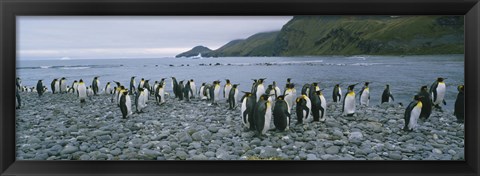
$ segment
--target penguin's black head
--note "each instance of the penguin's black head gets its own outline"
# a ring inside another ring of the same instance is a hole
[[[281,95],[277,97],[277,100],[284,100],[284,95]]]
[[[123,95],[128,95],[128,89],[126,89],[123,93]]]
[[[318,84],[319,83],[315,82],[311,84],[314,86],[318,86]]]
[[[273,88],[273,85],[268,85],[268,88],[271,89]]]
[[[202,86],[205,86],[206,83],[202,83]]]
[[[145,90],[143,88],[139,88],[137,89],[141,92]]]
[[[261,100],[268,100],[269,96],[268,94],[262,94],[260,97]]]
[[[67,78],[63,77],[60,79],[64,80]]]
[[[423,96],[417,95],[415,95],[414,98],[414,100],[418,100],[417,101],[421,99],[422,97],[423,99]]]
[[[259,78],[259,83],[263,83],[266,78],[261,78],[260,80]]]
[[[459,85],[457,88],[459,92],[464,92],[464,85]]]
[[[437,78],[438,83],[439,82],[443,82],[446,78],[438,77],[440,78]]]
[[[131,79],[134,79],[135,77],[136,76],[132,76]]]
[[[369,85],[369,82],[365,82],[364,85],[367,86]]]
[[[141,81],[144,81],[144,78],[142,78]]]
[[[226,79],[226,83],[229,84],[230,82],[230,80],[228,79]]]
[[[272,85],[273,84],[275,87],[276,85],[276,81],[273,81]]]
[[[78,80],[74,80],[74,83],[78,82],[76,81]]]
[[[248,97],[252,95],[252,93],[250,92],[243,92],[245,95],[246,96]]]
[[[428,87],[426,86],[422,86],[421,89],[421,91],[427,91],[428,89]]]
[[[348,88],[349,91],[353,91],[354,88],[356,84],[352,85],[349,85]]]
[[[81,83],[83,83],[83,80],[81,79],[78,81]]]
[[[255,84],[257,81],[257,79],[252,79],[254,82]]]
[[[98,77],[94,77],[94,79],[98,79]]]
[[[293,88],[296,86],[292,83],[290,83],[290,88],[294,89]]]
[[[239,84],[235,84],[234,83],[233,88],[237,88]]]
[[[291,80],[291,78],[287,78],[287,79],[288,84]]]
[[[337,84],[336,83],[335,87],[339,87],[341,85]]]

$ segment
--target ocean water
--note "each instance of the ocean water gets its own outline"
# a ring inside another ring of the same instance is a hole
[[[150,79],[151,84],[162,78],[168,78],[167,91],[172,92],[170,76],[175,76],[178,81],[194,79],[198,89],[202,82],[211,83],[215,80],[220,80],[223,86],[226,79],[230,79],[232,83],[239,84],[240,91],[249,91],[253,82],[252,79],[265,78],[265,86],[275,81],[283,91],[287,78],[291,78],[299,94],[302,86],[306,83],[319,82],[328,102],[332,102],[332,92],[335,84],[340,83],[344,94],[349,84],[360,83],[355,88],[355,92],[360,91],[364,81],[369,81],[371,98],[370,105],[380,104],[381,96],[386,84],[390,84],[391,91],[397,103],[408,104],[423,85],[431,85],[439,77],[449,78],[445,81],[447,86],[446,100],[447,104],[444,109],[452,113],[457,93],[457,86],[464,83],[464,55],[426,55],[424,56],[357,56],[347,57],[343,56],[299,57],[234,57],[194,59],[184,58],[132,59],[47,60],[17,60],[17,76],[22,79],[22,85],[34,87],[39,79],[43,79],[46,85],[50,90],[50,82],[55,78],[66,77],[69,85],[75,80],[83,79],[89,86],[95,76],[100,76],[101,87],[105,86],[106,82],[118,81],[125,85],[129,85],[131,75],[136,77],[137,85],[141,78]]]

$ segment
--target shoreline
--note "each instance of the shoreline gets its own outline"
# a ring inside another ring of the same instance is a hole
[[[430,118],[425,121],[419,120],[417,129],[412,132],[403,132],[403,115],[405,108],[395,104],[385,104],[368,107],[357,106],[357,114],[353,117],[345,117],[341,115],[341,105],[328,102],[326,122],[308,122],[303,125],[295,125],[296,119],[295,111],[292,111],[290,130],[285,132],[268,131],[266,137],[260,138],[254,136],[254,132],[246,130],[241,122],[239,105],[234,111],[228,110],[228,105],[223,98],[217,106],[209,106],[207,102],[196,99],[187,102],[168,97],[166,103],[160,106],[156,104],[151,95],[144,113],[136,113],[122,120],[120,109],[110,101],[111,95],[93,96],[82,110],[77,97],[73,94],[55,94],[47,93],[39,99],[36,93],[20,92],[22,99],[22,107],[16,111],[17,147],[16,159],[21,160],[236,160],[259,159],[302,160],[464,160],[464,125],[457,123],[456,119],[450,111],[440,112],[434,109]]]

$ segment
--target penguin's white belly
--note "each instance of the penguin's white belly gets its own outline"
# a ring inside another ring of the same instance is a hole
[[[224,97],[228,99],[230,90],[231,90],[232,86],[225,86],[225,88]]]
[[[307,97],[305,97],[306,101],[306,105],[309,110],[309,112],[307,113],[309,113],[308,117],[303,117],[306,119],[308,119],[313,118],[311,104],[311,100]]]
[[[246,105],[247,101],[247,97],[245,97],[242,102],[241,109],[241,116],[242,122],[248,129],[250,125],[248,119],[249,118],[247,113],[245,121],[243,115],[247,108]]]
[[[158,93],[161,97],[161,101],[159,102],[164,103],[165,101],[165,92],[163,88],[160,88]]]
[[[369,90],[365,89],[362,94],[361,96],[360,103],[362,105],[367,105],[368,107],[369,103],[369,98],[368,100],[369,94]]]
[[[272,114],[271,107],[267,106],[266,109],[265,118],[264,127],[262,131],[262,134],[264,134],[270,129],[270,125]]]
[[[319,96],[321,100],[321,106],[324,110],[322,115],[320,112],[321,121],[325,120],[326,114],[326,109],[327,105],[325,97],[322,95]]]
[[[129,115],[133,114],[131,107],[131,100],[129,95],[128,94],[124,96],[126,96],[126,103],[125,103],[127,107],[127,115]]]
[[[238,100],[238,89],[235,89],[234,96],[234,100],[232,101],[237,102]]]
[[[265,93],[265,90],[263,85],[261,84],[257,86],[256,95],[256,100],[258,103],[258,99],[259,101],[261,95]]]
[[[220,91],[220,86],[215,86],[214,91],[214,100],[217,101],[221,98],[219,96],[220,94],[219,95]]]
[[[273,103],[276,99],[275,92],[276,91],[272,89],[269,93],[271,96],[270,97]]]
[[[192,93],[191,97],[195,97],[196,91],[196,86],[194,82],[190,82],[190,88],[193,93]]]
[[[285,92],[286,96],[285,95],[285,100],[287,103],[287,104],[289,111],[292,107],[293,109],[293,104],[294,98],[293,98],[294,96],[292,92],[290,91]]]
[[[408,126],[409,129],[411,130],[417,127],[417,123],[419,116],[421,113],[421,107],[417,106],[415,106],[412,110],[410,116],[410,120]]]
[[[61,92],[66,92],[67,88],[66,90],[66,85],[65,81],[62,81]]]
[[[343,95],[341,88],[339,88],[339,94],[342,95]],[[338,96],[338,101],[336,102],[341,102],[341,96]]]
[[[148,89],[144,89],[144,96],[147,101],[149,97],[149,93]]]
[[[204,87],[203,85],[200,89],[199,94],[200,98],[203,100],[207,98],[204,94],[203,91],[204,93]]]
[[[55,92],[60,92],[60,86],[58,81],[57,82],[56,81],[54,85],[55,89]]]
[[[141,94],[138,99],[138,110],[142,110],[145,106],[146,108],[146,94],[145,92]]]
[[[276,92],[275,96],[277,97],[275,97],[276,99],[279,95],[280,97],[281,91],[279,87],[275,87],[275,92]]]
[[[434,103],[435,105],[440,104],[443,102],[445,95],[446,89],[446,85],[441,83],[439,83],[436,90],[437,92],[437,98],[435,102]],[[432,96],[433,98],[433,95]]]
[[[84,100],[85,99],[87,95],[86,88],[84,85],[79,85],[78,88],[78,95],[80,99],[80,100]]]
[[[347,95],[345,98],[344,113],[346,114],[350,114],[355,113],[355,97],[350,95]]]

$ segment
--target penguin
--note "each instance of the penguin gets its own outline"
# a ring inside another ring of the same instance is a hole
[[[21,90],[18,90],[18,85],[17,88],[15,90],[15,95],[16,99],[14,100],[16,100],[15,107],[16,109],[20,109],[21,107],[21,98],[19,92]]]
[[[304,94],[297,98],[296,101],[297,107],[296,105],[297,123],[295,124],[303,124],[307,119],[307,118],[311,116],[310,114],[311,112],[311,102],[308,97]]]
[[[293,107],[295,100],[295,96],[296,96],[292,88],[293,84],[287,84],[286,87],[284,94],[284,98],[287,103],[287,104],[289,108],[290,111],[291,109],[292,111]]]
[[[73,80],[75,81],[72,83],[73,93],[77,93],[78,85],[78,84],[77,80]]]
[[[390,91],[389,84],[386,84],[386,87],[382,94],[382,98],[381,103],[386,103],[384,102],[389,103],[390,101],[394,101],[394,98]]]
[[[340,85],[341,84],[336,84],[333,90],[332,96],[333,98],[333,102],[340,102],[342,97],[342,91]]]
[[[204,93],[206,96],[208,101],[213,101],[212,98],[214,95],[213,86],[209,84],[206,84],[205,86]]]
[[[419,93],[416,95],[419,95],[421,97],[420,100],[422,103],[422,108],[420,116],[420,118],[424,118],[427,119],[430,117],[432,109],[432,100],[431,95],[428,91],[428,90],[427,86],[422,86]]]
[[[312,83],[308,93],[309,98],[313,97],[317,91],[320,91],[320,87],[317,82],[313,82],[315,83]]]
[[[362,90],[359,93],[359,97],[360,105],[362,105],[369,106],[370,96],[369,88],[368,85],[369,87],[369,82],[365,82],[363,88],[362,86]]]
[[[286,86],[285,86],[284,90],[286,90],[288,88],[289,84],[291,84],[291,78],[287,78],[287,81],[286,81]],[[286,93],[284,92],[284,93]],[[285,94],[284,95],[285,95]]]
[[[45,86],[43,86],[43,90],[44,94],[46,92],[48,92],[48,88]]]
[[[148,101],[150,93],[150,89],[149,80],[145,80],[143,89],[144,89],[145,96],[147,101]]]
[[[430,89],[430,93],[432,97],[433,106],[437,107],[437,108],[441,109],[440,105],[442,102],[445,106],[446,104],[446,103],[444,99],[445,97],[446,89],[446,85],[444,81],[447,78],[443,78],[440,77],[431,85]]]
[[[318,93],[321,101],[321,105],[322,109],[321,110],[323,109],[323,112],[321,112],[320,117],[320,121],[323,122],[326,120],[326,115],[327,103],[326,98],[325,98],[323,93],[323,89],[320,89]]]
[[[241,91],[245,94],[244,95],[241,99],[242,104],[241,107],[241,116],[242,122],[247,129],[254,130],[255,128],[253,118],[253,112],[256,103],[255,98],[251,92],[245,92]]]
[[[183,80],[179,82],[178,83],[177,88],[177,92],[179,100],[182,101],[184,97],[183,89],[184,90]]]
[[[217,80],[214,84],[212,89],[214,94],[213,95],[213,99],[212,97],[214,104],[217,104],[220,99],[220,81]]]
[[[77,95],[79,98],[81,105],[82,108],[86,102],[87,92],[87,88],[85,84],[82,79],[80,79],[78,85],[78,90]]]
[[[238,99],[237,96],[238,98],[238,88],[237,88],[239,84],[234,84],[230,90],[229,92],[228,101],[229,105],[229,109],[232,110],[236,108],[236,103]]]
[[[343,111],[342,109],[343,114],[349,116],[353,116],[355,112],[356,107],[355,98],[354,86],[358,84],[348,85],[348,91],[344,97],[343,104]]]
[[[273,103],[276,99],[276,92],[274,88],[273,89],[273,85],[268,85],[267,88],[264,93],[270,95],[270,97],[269,97],[272,101]],[[273,104],[272,108],[274,106]]]
[[[128,94],[128,89],[127,91],[123,90],[121,94],[120,101],[119,99],[120,107],[120,111],[121,109],[123,119],[127,118],[129,115],[133,114],[132,110],[131,109],[131,100],[129,95]]]
[[[124,86],[122,86],[124,85],[120,86],[118,94],[116,98],[117,107],[118,106],[120,106],[120,99],[124,91],[126,90]],[[137,93],[136,91],[135,94]]]
[[[255,92],[256,92],[257,83],[257,79],[252,79],[253,81],[251,91],[252,94],[253,92],[256,96]]]
[[[290,111],[288,108],[287,102],[284,100],[284,96],[282,95],[281,95],[276,98],[275,106],[273,111],[273,122],[276,129],[282,131],[288,130],[290,125],[290,120],[291,116]]]
[[[457,88],[458,92],[457,97],[455,103],[454,112],[455,117],[456,115],[457,121],[457,122],[462,123],[464,122],[464,85],[459,85]]]
[[[98,78],[98,76],[94,77],[94,78],[92,82],[91,88],[93,93],[93,95],[97,95],[99,92],[100,82]]]
[[[301,94],[304,95],[310,95],[310,91],[311,85],[307,83],[308,84],[304,84],[303,88],[302,86]]]
[[[153,86],[152,93],[154,96],[158,93],[157,90],[159,83],[158,81],[155,81]]]
[[[43,80],[38,80],[36,88],[36,90],[40,98],[43,94],[44,92]]]
[[[316,91],[312,96],[311,100],[312,112],[313,120],[314,122],[323,121],[325,120],[326,104],[325,100],[326,99],[320,97],[324,95],[320,92],[322,91]],[[322,100],[322,98],[323,99],[323,103]]]
[[[263,83],[266,78],[260,78],[262,79],[258,79],[255,91],[256,91],[256,100],[257,102],[260,98],[262,94],[265,94],[265,88],[263,84]]]
[[[281,91],[279,87],[278,87],[275,81],[273,81],[272,86],[274,88],[275,92],[275,97],[276,99],[279,95],[280,97]]]
[[[75,93],[75,91],[73,87],[71,87],[67,86],[67,91],[68,89],[67,93]]]
[[[196,86],[194,80],[195,79],[191,79],[189,82],[190,86],[190,92],[191,98],[195,98],[196,92],[197,91]]]
[[[108,83],[107,81],[104,91],[105,94],[112,94],[113,92],[112,93],[112,88],[109,81]]]
[[[68,89],[67,88],[66,78],[64,77],[62,77],[59,82],[60,86],[59,85],[60,90],[59,92],[63,94],[64,93],[66,93]]]
[[[88,88],[87,86],[87,97],[89,97],[91,99],[92,96],[94,96],[94,92],[92,87],[91,84]]]
[[[134,91],[135,92],[136,92],[135,85],[136,85],[135,81],[135,77],[137,76],[132,76],[130,82],[129,90],[129,94],[132,95]]]
[[[201,100],[206,100],[207,99],[207,95],[205,93],[205,84],[207,83],[202,83],[201,87],[200,88],[198,93]]]
[[[52,94],[55,94],[59,92],[59,86],[60,88],[59,84],[58,79],[56,79],[56,78],[52,80],[51,85]]]
[[[265,94],[261,94],[263,95],[260,95],[259,99],[255,105],[253,116],[254,123],[255,127],[255,131],[257,135],[261,136],[266,134],[266,131],[270,130],[270,124],[272,116],[271,103],[268,99],[269,99],[269,95]]]
[[[137,87],[137,91],[135,92],[138,92],[138,88],[144,88],[145,80],[146,79],[142,78],[141,79]]]
[[[121,84],[119,82],[113,81],[116,85],[114,88],[114,92],[112,96],[111,101],[112,103],[119,104],[118,99],[119,95],[120,96]]]
[[[172,79],[172,85],[173,93],[175,94],[175,98],[178,98],[179,96],[178,87],[177,89],[178,85],[177,81],[175,77],[171,77]]]
[[[18,91],[23,91],[21,90],[22,88],[21,79],[18,77],[16,79],[16,87]]]
[[[155,95],[156,101],[158,105],[160,105],[164,103],[165,103],[165,93],[164,86],[163,84],[159,84],[157,87],[157,89]]]
[[[143,112],[143,109],[147,106],[146,104],[147,98],[146,100],[147,93],[143,91],[146,89],[142,88],[138,88],[138,92],[135,97],[136,112],[138,113]]]
[[[183,93],[185,99],[188,103],[190,100],[191,91],[190,87],[191,89],[190,81],[187,81],[186,85],[184,86]]]
[[[232,85],[229,79],[226,79],[226,82],[223,88],[223,97],[227,100],[225,101],[229,102],[228,98],[229,98],[230,89],[232,88]]]
[[[404,117],[405,123],[403,130],[407,131],[411,131],[416,128],[417,124],[417,121],[421,113],[422,107],[422,103],[420,100],[421,96],[415,94],[414,99],[407,107],[405,111]]]

